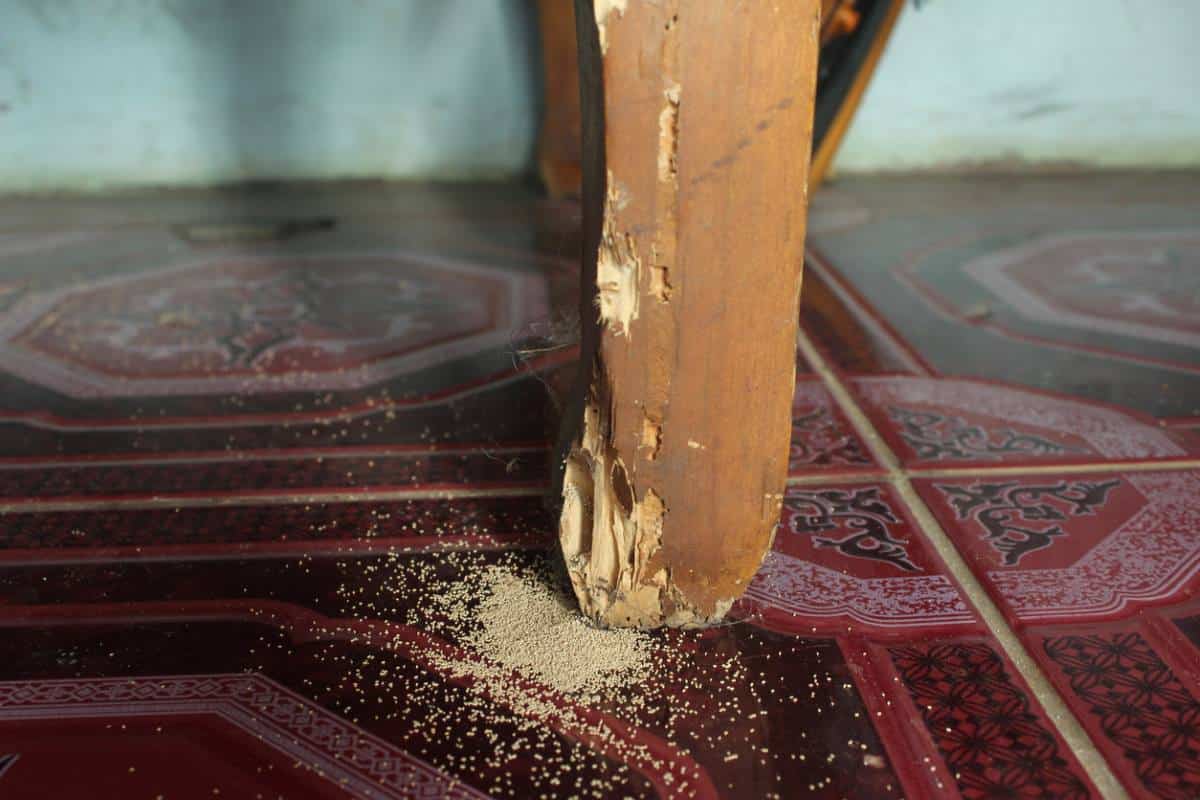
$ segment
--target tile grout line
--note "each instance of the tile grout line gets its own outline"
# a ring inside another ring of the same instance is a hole
[[[797,332],[797,344],[810,365],[824,383],[835,401],[885,470],[887,479],[907,505],[919,527],[933,546],[989,631],[997,640],[1102,796],[1109,800],[1128,800],[1129,796],[1088,734],[1021,641],[985,588],[914,488],[897,458],[875,428],[841,379],[804,332]]]
[[[545,494],[542,487],[510,487],[490,489],[473,489],[413,490],[405,489],[351,492],[343,491],[261,494],[231,494],[207,497],[161,495],[150,497],[116,498],[110,499],[50,500],[26,502],[0,502],[0,515],[27,513],[43,513],[69,511],[91,511],[231,507],[252,505],[277,506],[323,503],[357,503],[438,500],[536,497]]]
[[[209,464],[249,464],[266,462],[333,461],[358,459],[401,460],[417,461],[439,457],[466,458],[529,453],[540,454],[549,450],[550,444],[542,445],[502,445],[494,447],[397,450],[368,446],[351,449],[289,448],[156,453],[108,454],[85,458],[55,458],[38,456],[24,460],[10,460],[0,457],[0,472],[58,469],[84,469],[132,466],[137,467],[147,466]]]
[[[934,377],[938,374],[879,313],[874,307],[851,286],[846,278],[840,274],[825,255],[815,245],[809,244],[805,246],[805,267],[811,269],[828,288],[847,308],[853,317],[865,327],[873,330],[911,371],[926,377]]]
[[[787,477],[786,486],[826,485],[831,484],[856,484],[871,483],[889,479],[888,475],[880,468],[855,472],[838,472],[834,471],[826,472],[815,471]]]
[[[910,467],[903,471],[908,478],[940,479],[1001,477],[1045,474],[1080,475],[1160,472],[1200,470],[1200,459],[1161,459],[1150,461],[1113,462],[1088,462],[1082,463],[962,467]],[[820,467],[787,476],[787,486],[796,486],[834,483],[841,484],[858,484],[884,480],[891,482],[895,476],[880,466],[865,469],[841,471]]]
[[[948,467],[944,468],[928,467],[909,468],[905,472],[909,477],[928,478],[946,478],[1002,476],[1040,474],[1102,474],[1130,472],[1182,471],[1200,469],[1200,459],[1162,459],[1156,460],[1121,462],[1099,462],[998,466],[962,467]]]

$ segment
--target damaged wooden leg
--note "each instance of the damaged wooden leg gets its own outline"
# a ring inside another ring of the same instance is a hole
[[[786,480],[818,35],[819,0],[756,2],[665,0],[576,0],[584,138],[584,236],[581,373],[578,390],[567,407],[561,444],[561,546],[582,611],[599,624],[614,626],[704,625],[719,620],[753,577],[774,535]]]

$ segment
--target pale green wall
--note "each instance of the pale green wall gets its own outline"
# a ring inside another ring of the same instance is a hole
[[[450,178],[511,175],[527,168],[535,130],[536,54],[527,0],[0,0],[0,188],[10,190],[105,187],[112,185],[221,182],[248,178],[377,176]]]
[[[926,0],[919,12],[907,7],[835,165],[840,171],[939,168],[1001,161],[1011,167],[1067,161],[1090,166],[1200,166],[1200,0]]]
[[[0,0],[0,191],[223,182],[249,178],[339,177],[438,178],[513,176],[528,168],[535,132],[537,96],[536,37],[528,0]],[[923,168],[987,162],[1173,166],[1200,164],[1200,0],[927,0],[921,12],[908,9],[835,167],[843,171]]]

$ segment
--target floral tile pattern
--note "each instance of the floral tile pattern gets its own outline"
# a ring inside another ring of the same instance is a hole
[[[833,401],[823,383],[817,379],[797,381],[793,410],[792,440],[789,461],[789,475],[799,475],[818,470],[823,473],[844,469],[849,470],[879,468],[856,433]]]
[[[74,397],[158,396],[353,389],[508,343],[509,332],[548,315],[543,284],[531,275],[399,253],[381,257],[351,251],[312,257],[295,256],[200,260],[150,272],[28,295],[8,309],[0,333],[0,368],[29,381]]]
[[[785,496],[782,520],[772,549],[741,603],[773,626],[797,632],[814,629],[836,631],[867,629],[885,632],[901,629],[918,629],[925,634],[974,624],[975,617],[940,562],[921,538],[900,501],[885,484],[856,484],[823,488],[791,487]]]
[[[240,553],[284,542],[289,550],[344,544],[348,546],[413,539],[413,543],[472,538],[480,540],[543,537],[548,521],[539,498],[530,496],[408,500],[387,502],[306,502],[302,494],[298,502],[187,505],[113,509],[93,508],[52,511],[24,509],[0,516],[0,561],[26,558],[42,549],[55,549],[60,557],[87,558],[119,552],[132,559],[165,551],[176,555],[236,545]]]
[[[1093,797],[1095,789],[974,612],[959,587],[911,517],[902,499],[885,483],[856,483],[824,487],[792,486],[786,495],[780,530],[759,574],[735,607],[735,615],[756,624],[795,635],[833,634],[856,665],[864,697],[872,697],[884,740],[908,792],[916,796],[938,796],[954,785],[963,797],[990,797],[1012,791],[1050,796]],[[922,720],[922,735],[901,721],[908,712]],[[899,765],[934,764],[925,770],[905,770]]]
[[[1092,792],[1078,770],[1065,755],[1065,747],[1030,708],[1028,696],[1014,681],[995,649],[983,642],[952,641],[911,644],[890,648],[899,674],[937,743],[938,749],[957,777],[963,798],[990,798],[1016,792],[1055,798],[1088,798]]]
[[[1073,703],[1087,723],[1102,731],[1115,761],[1136,779],[1134,786],[1150,796],[1183,800],[1200,793],[1200,697],[1195,682],[1188,682],[1167,665],[1151,643],[1136,632],[1056,636],[1043,639],[1044,652],[1053,674],[1068,685]]]
[[[1200,794],[1200,459],[1191,401],[1196,305],[1171,281],[1195,253],[1192,233],[1073,231],[1072,192],[1058,189],[1060,233],[1033,232],[1011,215],[983,227],[992,205],[970,197],[946,207],[852,184],[829,207],[854,213],[815,224],[800,322],[813,347],[799,360],[787,493],[772,549],[726,625],[702,631],[658,631],[647,640],[656,668],[616,693],[567,694],[518,669],[499,693],[460,664],[492,662],[446,605],[500,566],[545,564],[554,551],[554,520],[544,501],[558,392],[571,379],[576,355],[559,310],[575,307],[579,211],[506,188],[374,187],[272,195],[271,215],[338,219],[300,235],[259,241],[203,241],[178,221],[221,216],[217,194],[7,204],[20,222],[0,235],[0,796],[384,798],[561,797],[1093,798],[1112,793],[1113,777],[1134,797],[1192,798]],[[926,217],[967,239],[933,247]],[[1000,608],[1003,625],[977,607],[982,591]],[[1184,213],[1186,191],[1167,187]]]
[[[1165,429],[1128,411],[993,383],[956,379],[897,376],[859,378],[853,383],[872,420],[907,466],[933,468],[995,465],[1011,463],[1060,464],[1195,458],[1200,454],[1200,442],[1185,431]]]
[[[0,705],[8,722],[23,721],[23,737],[0,746],[20,749],[20,758],[5,777],[5,791],[13,795],[51,792],[98,796],[109,794],[191,794],[199,788],[235,786],[246,792],[307,793],[312,782],[326,782],[323,792],[342,797],[441,797],[465,800],[487,797],[425,762],[348,723],[259,674],[213,675],[191,677],[101,678],[0,682]],[[84,769],[61,777],[53,786],[46,784],[46,772],[53,772],[64,739],[90,741],[109,740]],[[170,742],[159,751],[171,755],[166,763],[141,743],[150,737]],[[310,765],[310,772],[297,772],[292,766],[297,760]]]
[[[994,479],[921,480],[918,488],[968,561],[1132,792],[1147,797],[1189,797],[1200,788],[1197,756],[1200,739],[1200,645],[1187,635],[1187,614],[1200,587],[1200,475],[1193,470],[1134,473],[1017,475]]]
[[[941,176],[912,177],[903,181],[851,178],[828,190],[830,205],[862,208],[863,222],[850,229],[814,229],[809,246],[842,284],[852,287],[863,330],[887,329],[918,355],[925,372],[904,368],[906,372],[986,379],[1125,407],[1159,418],[1195,417],[1200,411],[1200,309],[1196,302],[1200,204],[1193,175],[1184,172],[1168,175],[1114,174],[1015,176],[981,180]],[[849,364],[858,360],[857,351],[845,356]]]
[[[303,493],[310,497],[322,492],[341,493],[448,489],[486,486],[490,488],[514,487],[541,488],[548,479],[548,461],[544,447],[527,446],[483,451],[421,450],[413,451],[361,448],[343,450],[282,452],[185,455],[161,458],[68,461],[64,460],[0,464],[0,497],[14,505],[58,499],[126,499],[170,496],[183,498],[226,497],[238,494]]]
[[[922,493],[1015,623],[1120,619],[1146,607],[1168,605],[1190,596],[1200,585],[1200,473],[1167,471],[1097,475],[1041,474],[992,481],[927,479],[920,483]]]

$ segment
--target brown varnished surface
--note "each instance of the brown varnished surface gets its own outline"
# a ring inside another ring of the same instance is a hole
[[[578,195],[581,181],[580,105],[577,50],[573,4],[570,0],[538,0],[538,10],[543,68],[543,107],[538,146],[538,163],[540,174],[548,192],[555,197]]]
[[[594,224],[603,204],[598,259],[634,265],[637,316],[596,320],[594,281],[584,278],[585,353],[594,359],[593,399],[612,414],[605,436],[611,457],[622,464],[636,503],[652,490],[663,500],[662,547],[647,571],[663,568],[698,618],[718,614],[721,602],[734,599],[757,567],[776,523],[785,470],[795,347],[794,333],[803,242],[807,160],[801,145],[810,138],[818,11],[815,1],[777,6],[632,2],[607,13],[596,31],[603,45],[588,47],[589,25],[581,26],[582,69],[596,108],[584,109],[594,137],[585,141],[590,157],[603,144],[605,168],[585,169],[585,217]],[[662,425],[657,448],[642,444],[646,420]]]

